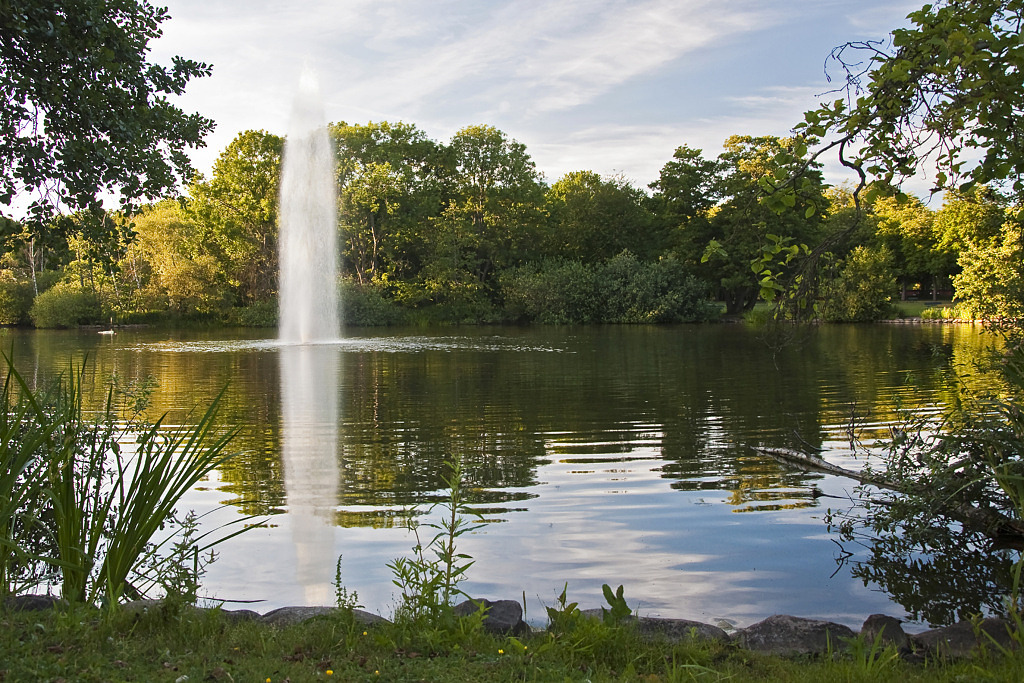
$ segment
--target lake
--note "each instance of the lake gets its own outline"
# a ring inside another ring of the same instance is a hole
[[[568,598],[584,607],[602,606],[601,584],[624,585],[626,601],[643,615],[747,625],[777,612],[859,625],[872,612],[904,617],[908,610],[885,591],[852,575],[865,550],[841,544],[822,521],[827,509],[846,506],[853,482],[831,476],[795,471],[753,452],[753,445],[818,447],[835,464],[860,468],[865,456],[853,457],[848,440],[852,417],[865,440],[884,436],[900,411],[931,414],[950,397],[945,369],[973,362],[993,340],[974,326],[901,324],[816,327],[780,349],[743,324],[695,326],[503,327],[351,331],[337,344],[287,347],[254,331],[176,332],[125,329],[112,336],[86,331],[55,332],[3,330],[1,340],[29,381],[40,383],[87,357],[87,385],[94,406],[114,373],[124,380],[156,377],[149,417],[168,412],[168,424],[189,423],[226,386],[220,422],[240,429],[233,460],[187,497],[185,507],[208,513],[209,525],[253,514],[267,523],[225,543],[202,583],[207,595],[262,612],[289,604],[333,604],[335,567],[340,554],[342,582],[368,610],[390,617],[398,595],[386,563],[411,552],[410,518],[429,523],[428,505],[444,499],[444,458],[461,457],[472,504],[488,523],[460,540],[459,549],[476,559],[462,588],[484,598],[526,600],[526,620],[539,624],[566,584]]]

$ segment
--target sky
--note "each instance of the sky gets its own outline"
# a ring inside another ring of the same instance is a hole
[[[176,104],[216,120],[217,129],[192,156],[195,167],[208,177],[217,155],[243,130],[261,129],[284,136],[300,75],[307,64],[317,75],[330,122],[362,123],[383,121],[412,123],[435,141],[447,143],[458,130],[474,124],[490,124],[524,145],[548,184],[572,171],[589,170],[604,176],[619,175],[645,189],[681,144],[702,149],[707,157],[716,157],[729,134],[785,136],[801,117],[836,85],[825,78],[825,62],[832,48],[847,41],[886,38],[922,1],[893,0],[305,0],[163,0],[172,18],[162,25],[164,35],[152,44],[152,60],[166,65],[176,55],[213,64],[212,76],[193,81]],[[826,163],[826,180],[835,184],[851,178],[836,163]]]

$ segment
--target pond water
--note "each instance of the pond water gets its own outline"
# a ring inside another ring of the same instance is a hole
[[[126,330],[117,333],[4,331],[0,337],[30,381],[41,382],[86,357],[92,400],[99,401],[109,377],[156,378],[150,417],[167,412],[169,424],[186,423],[226,386],[221,423],[240,428],[235,459],[189,495],[184,504],[220,523],[254,513],[267,523],[223,544],[203,583],[206,594],[263,612],[289,604],[333,604],[336,559],[342,554],[342,581],[367,609],[390,617],[398,594],[385,564],[412,551],[408,519],[431,522],[428,505],[444,498],[444,458],[461,457],[473,505],[488,523],[460,539],[459,549],[476,559],[462,588],[480,597],[526,599],[528,621],[540,623],[562,589],[584,608],[602,606],[601,584],[625,585],[625,598],[640,614],[746,625],[780,612],[858,625],[872,612],[903,616],[907,610],[878,587],[852,575],[859,549],[841,547],[822,520],[829,507],[844,507],[852,481],[791,470],[752,451],[752,445],[820,447],[832,463],[860,467],[850,450],[848,432],[852,415],[867,440],[884,433],[900,410],[932,412],[951,395],[943,374],[950,364],[970,364],[992,340],[971,325],[822,326],[783,348],[774,348],[745,325],[665,326],[350,331],[341,343],[292,347],[249,332],[165,332]]]

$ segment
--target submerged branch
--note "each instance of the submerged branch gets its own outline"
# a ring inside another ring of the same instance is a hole
[[[1013,518],[994,508],[949,500],[934,500],[942,513],[972,530],[991,538],[995,546],[1024,550],[1024,520]],[[849,470],[829,463],[819,456],[803,453],[792,449],[780,448],[754,447],[755,452],[772,458],[782,464],[847,478],[878,488],[927,498],[932,497],[925,487],[914,484],[900,484],[869,472]]]

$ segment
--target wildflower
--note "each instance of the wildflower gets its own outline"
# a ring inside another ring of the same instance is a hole
[[[329,669],[328,668],[325,672],[326,675],[328,676],[332,676],[333,674],[333,670]]]
[[[504,650],[503,649],[499,649],[498,652],[499,655],[503,655],[504,654]]]

